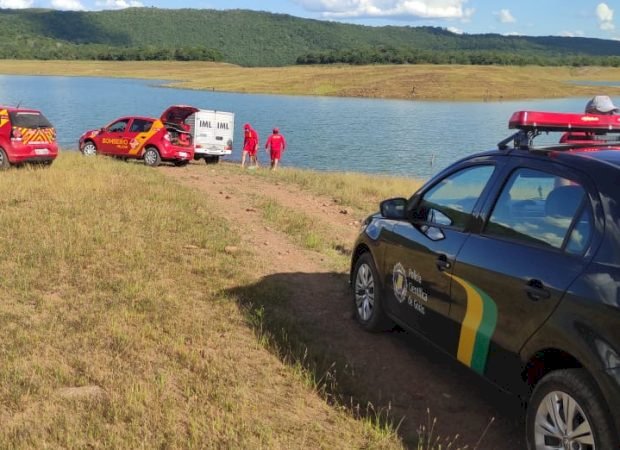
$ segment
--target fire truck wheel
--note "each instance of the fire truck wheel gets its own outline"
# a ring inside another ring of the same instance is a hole
[[[97,151],[96,145],[91,141],[86,141],[82,147],[82,154],[86,156],[92,156],[96,155]]]
[[[4,170],[9,168],[10,167],[10,163],[6,153],[4,149],[0,147],[0,170]]]
[[[143,157],[145,165],[152,167],[155,167],[159,165],[161,161],[161,158],[158,151],[155,147],[148,147],[145,152]]]

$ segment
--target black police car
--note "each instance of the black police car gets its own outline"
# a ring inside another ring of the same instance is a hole
[[[369,332],[389,328],[394,322],[425,337],[488,380],[527,399],[526,440],[530,449],[601,450],[620,448],[620,214],[620,140],[613,133],[620,133],[620,117],[532,112],[515,112],[509,123],[520,131],[499,144],[498,150],[477,154],[460,160],[433,178],[409,199],[399,198],[382,201],[381,212],[367,218],[354,248],[351,265],[354,308],[358,322]],[[568,143],[534,148],[533,138],[544,131],[565,131]]]

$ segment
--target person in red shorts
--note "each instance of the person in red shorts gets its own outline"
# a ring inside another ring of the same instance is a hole
[[[278,128],[274,128],[272,136],[270,135],[266,143],[265,148],[268,152],[270,156],[271,160],[271,170],[276,170],[282,153],[286,148],[286,141],[283,135],[280,134]]]
[[[250,124],[246,123],[244,126],[244,139],[242,156],[241,167],[245,167],[246,156],[250,156],[250,163],[254,163],[255,167],[259,167],[257,155],[259,144],[259,140],[258,133],[252,128]]]

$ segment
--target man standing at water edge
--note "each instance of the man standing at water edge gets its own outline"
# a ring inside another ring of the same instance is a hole
[[[271,170],[277,170],[278,163],[281,158],[281,154],[286,148],[286,141],[283,135],[279,134],[279,129],[274,127],[272,136],[270,135],[266,143],[265,148],[270,155],[271,161]]]
[[[246,123],[244,126],[244,140],[242,156],[241,167],[243,168],[245,165],[246,156],[249,155],[250,157],[250,164],[254,163],[255,167],[259,167],[257,155],[259,144],[259,140],[258,133],[252,128],[250,124]]]

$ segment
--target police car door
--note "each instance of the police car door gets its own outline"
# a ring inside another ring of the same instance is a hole
[[[426,189],[419,198],[414,199],[410,221],[398,221],[391,231],[386,232],[385,239],[389,241],[385,254],[386,284],[393,289],[387,289],[389,312],[405,325],[421,331],[442,347],[446,347],[456,332],[449,322],[451,273],[456,256],[468,236],[472,213],[494,172],[494,164],[485,163],[462,166],[443,177]]]
[[[587,179],[558,164],[541,164],[536,161],[523,159],[509,175],[502,189],[485,208],[488,219],[480,234],[472,234],[459,253],[453,275],[451,316],[460,329],[458,338],[450,350],[461,362],[500,384],[504,384],[508,373],[520,374],[519,350],[549,316],[570,284],[584,269],[589,260],[586,253],[594,237],[593,211],[589,192]]]

